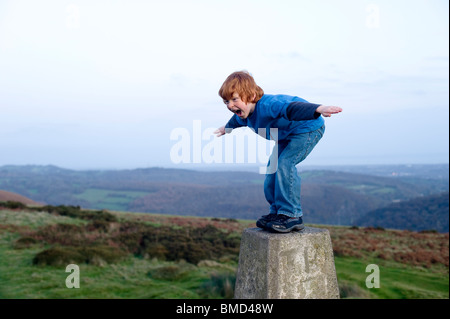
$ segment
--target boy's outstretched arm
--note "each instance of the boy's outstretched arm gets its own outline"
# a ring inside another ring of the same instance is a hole
[[[342,112],[342,108],[335,106],[330,106],[320,105],[316,110],[316,112],[322,114],[322,116],[326,117],[330,117],[332,114],[336,114]]]
[[[228,120],[227,124],[217,129],[214,133],[218,137],[219,137],[226,134],[227,133],[231,133],[233,129],[244,126],[236,120],[236,115],[233,115],[229,121]]]
[[[216,137],[219,137],[226,134],[225,127],[226,126],[223,126],[219,128],[215,131],[214,130],[214,134],[216,134]]]
[[[296,101],[291,103],[286,107],[285,114],[285,118],[292,121],[296,121],[311,120],[316,119],[322,115],[325,117],[329,117],[333,114],[341,112],[342,108],[335,106],[329,106],[306,102]]]

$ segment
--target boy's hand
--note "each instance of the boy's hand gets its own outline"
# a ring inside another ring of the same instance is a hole
[[[214,130],[214,134],[216,134],[216,137],[219,137],[226,134],[225,127],[226,126],[223,126],[219,128],[215,131]]]
[[[336,114],[342,112],[342,108],[335,106],[330,106],[320,105],[315,111],[321,114],[325,117],[329,117],[333,114]]]

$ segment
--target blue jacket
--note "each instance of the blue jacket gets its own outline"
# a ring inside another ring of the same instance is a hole
[[[265,94],[256,104],[254,112],[245,119],[240,119],[235,113],[225,127],[227,130],[245,126],[252,128],[257,133],[267,139],[272,139],[277,141],[288,140],[290,136],[314,131],[324,125],[324,119],[315,111],[320,104],[309,103],[305,100],[296,96],[280,95],[269,95]],[[277,137],[273,134],[277,131]],[[277,130],[269,130],[272,128]]]

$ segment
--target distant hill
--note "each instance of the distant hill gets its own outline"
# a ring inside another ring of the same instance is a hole
[[[40,205],[40,203],[38,203],[24,196],[11,192],[0,190],[0,202],[12,201],[19,202],[26,205]]]
[[[386,177],[417,178],[417,177],[436,180],[448,180],[449,176],[449,163],[445,164],[411,164],[379,165],[345,165],[323,166],[316,166],[310,165],[304,166],[304,170],[323,170],[345,172],[359,174],[381,176]]]
[[[356,221],[356,225],[363,226],[371,226],[397,229],[421,231],[424,230],[435,230],[441,232],[449,232],[449,193],[447,192],[441,194],[417,198],[407,201],[394,203],[386,207],[377,209],[370,212]]]
[[[48,203],[50,205],[74,205],[89,209],[100,209],[193,216],[255,219],[268,212],[269,208],[263,193],[264,175],[252,172],[238,171],[199,171],[183,169],[172,169],[155,167],[127,170],[92,170],[80,171],[65,169],[54,166],[14,166],[0,166],[0,189],[21,194],[35,201]],[[402,167],[402,173],[384,176],[379,176],[379,168],[373,176],[369,167],[364,167],[364,174],[360,173],[315,169],[310,171],[301,171],[302,181],[302,204],[306,222],[334,225],[353,225],[368,212],[388,206],[395,201],[406,201],[411,199],[448,191],[448,179],[444,176],[449,167],[440,165],[423,167]],[[392,167],[393,172],[399,171],[399,167]],[[384,167],[384,172],[392,171],[388,167]],[[428,178],[426,172],[434,172]]]

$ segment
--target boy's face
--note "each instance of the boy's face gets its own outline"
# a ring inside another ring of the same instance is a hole
[[[234,93],[231,99],[232,100],[224,100],[224,102],[229,110],[234,113],[239,117],[242,119],[245,119],[253,113],[256,104],[254,103],[246,103],[242,101],[238,93]]]

